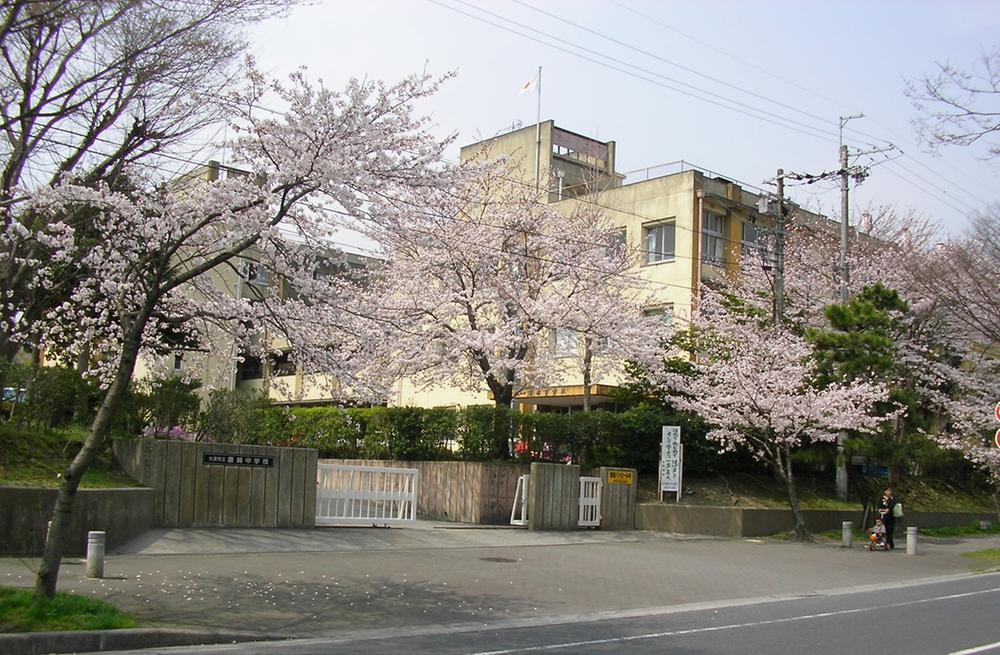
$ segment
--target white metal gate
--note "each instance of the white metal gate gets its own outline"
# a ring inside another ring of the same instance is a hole
[[[339,465],[318,463],[317,475],[316,526],[343,525],[383,525],[413,523],[416,519],[418,473],[417,469]]]
[[[601,477],[580,477],[578,527],[600,527],[602,517],[600,512],[602,484]],[[528,525],[528,506],[527,502],[531,475],[521,475],[516,487],[510,522],[511,525],[524,526]]]
[[[602,482],[600,477],[580,477],[579,510],[578,526],[583,527],[599,527],[601,522],[601,515],[600,511]]]
[[[526,474],[520,476],[517,483],[510,521],[510,525],[525,526],[528,524],[528,509],[527,500],[530,475]]]

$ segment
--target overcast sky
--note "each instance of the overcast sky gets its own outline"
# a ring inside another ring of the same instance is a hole
[[[253,53],[262,69],[279,77],[305,64],[309,76],[337,88],[353,76],[393,81],[415,72],[458,73],[422,110],[433,117],[439,134],[457,133],[459,146],[536,120],[536,95],[518,92],[542,65],[542,120],[553,119],[560,127],[617,143],[618,171],[627,172],[681,159],[757,187],[777,169],[813,173],[837,168],[838,116],[861,113],[866,117],[849,122],[844,140],[856,150],[895,143],[905,155],[890,162],[881,154],[858,161],[880,162],[852,196],[852,219],[870,205],[892,205],[900,212],[913,210],[955,232],[964,228],[969,214],[999,200],[1000,162],[983,161],[981,148],[949,148],[932,157],[918,146],[910,122],[915,112],[903,93],[905,80],[931,70],[937,61],[969,66],[998,40],[1000,4],[995,1],[804,2],[782,1],[514,0],[325,0],[259,26],[251,35]],[[839,215],[839,187],[833,182],[790,188],[789,196],[813,209]]]

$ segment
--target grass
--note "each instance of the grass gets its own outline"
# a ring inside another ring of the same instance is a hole
[[[118,610],[104,601],[58,592],[55,597],[33,603],[32,590],[0,587],[0,633],[75,630],[96,630],[129,628],[137,626],[135,618]]]
[[[766,474],[733,473],[722,475],[685,477],[683,504],[695,505],[772,509],[788,509],[786,487]],[[943,511],[994,512],[995,508],[989,494],[983,490],[957,487],[945,480],[910,480],[896,492],[907,511]],[[795,480],[803,509],[858,510],[864,506],[859,492],[853,490],[849,501],[841,501],[835,497],[833,480],[820,477],[809,477],[804,475]],[[655,475],[639,476],[639,502],[655,502],[658,498]],[[875,489],[885,484],[885,480],[863,479],[874,490],[868,495],[873,503],[881,493]],[[665,502],[673,502],[673,494],[665,494]],[[857,482],[852,477],[852,486]]]
[[[63,471],[78,451],[86,435],[86,429],[80,426],[43,430],[38,430],[3,422],[0,426],[0,485],[58,488]],[[98,456],[81,480],[81,488],[107,488],[134,487],[138,484],[119,469],[109,451]]]
[[[1000,548],[992,548],[962,554],[963,557],[966,557],[971,559],[980,560],[985,564],[989,566],[993,566],[1000,565]]]
[[[953,537],[964,536],[995,535],[1000,534],[1000,524],[995,523],[991,523],[989,529],[983,529],[977,521],[963,526],[957,526],[934,528],[920,528],[920,534],[931,537]]]

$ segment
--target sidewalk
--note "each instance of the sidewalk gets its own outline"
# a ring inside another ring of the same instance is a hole
[[[1000,546],[1000,537],[923,540],[919,556],[906,556],[903,538],[895,553],[871,553],[862,548],[752,540],[727,540],[641,532],[578,531],[565,533],[421,522],[414,528],[329,528],[310,530],[160,530],[149,533],[107,556],[104,580],[88,580],[79,560],[65,559],[58,589],[105,599],[133,614],[147,627],[249,633],[275,638],[321,636],[376,629],[498,623],[513,619],[534,620],[769,595],[809,594],[859,585],[896,583],[971,571],[977,564],[960,553]],[[34,575],[24,561],[0,558],[0,585],[31,586]]]

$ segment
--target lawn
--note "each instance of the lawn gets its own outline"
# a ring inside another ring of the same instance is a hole
[[[137,626],[136,618],[121,612],[107,602],[65,593],[57,593],[55,597],[34,603],[32,599],[32,590],[0,587],[0,633],[77,630],[96,630],[129,628]]]
[[[86,435],[85,428],[78,426],[46,430],[35,430],[19,426],[13,423],[2,423],[0,427],[0,485],[15,486],[58,487],[62,473],[79,449]],[[98,456],[81,481],[81,488],[114,488],[139,486],[134,480],[120,470],[110,451],[106,450]]]

